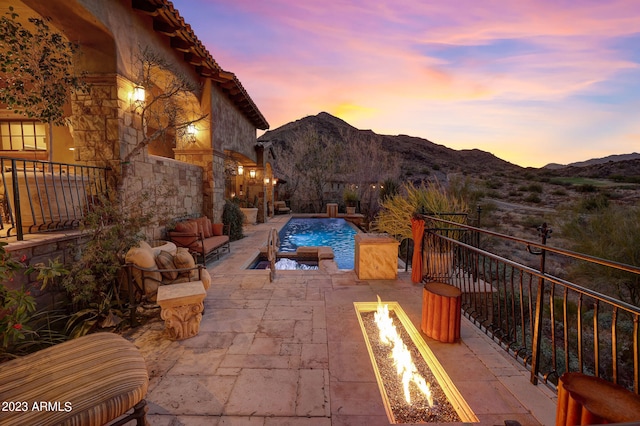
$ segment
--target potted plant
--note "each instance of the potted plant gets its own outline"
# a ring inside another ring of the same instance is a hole
[[[256,207],[257,203],[257,197],[258,196],[254,197],[254,202],[251,202],[246,198],[240,202],[240,209],[244,215],[245,219],[243,224],[256,224],[257,220],[258,208]]]
[[[357,204],[359,200],[358,193],[354,190],[349,188],[345,188],[343,195],[344,203],[345,201],[347,215],[354,215],[355,213]]]

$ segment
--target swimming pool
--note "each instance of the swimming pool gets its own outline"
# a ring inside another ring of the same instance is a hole
[[[282,252],[295,252],[299,246],[327,246],[331,247],[334,253],[334,259],[339,269],[353,269],[354,265],[355,236],[358,232],[358,229],[350,223],[343,219],[331,218],[291,218],[279,232],[279,236],[281,243],[279,249]]]

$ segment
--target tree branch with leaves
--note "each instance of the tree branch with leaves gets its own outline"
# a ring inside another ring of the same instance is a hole
[[[61,34],[50,27],[47,20],[39,18],[28,18],[29,25],[24,25],[18,20],[19,16],[11,6],[8,11],[0,19],[0,102],[5,104],[9,110],[21,115],[55,125],[67,125],[64,107],[72,91],[86,91],[86,86],[81,75],[75,74],[73,59],[79,45],[69,41]]]
[[[143,127],[143,136],[125,156],[122,162],[127,162],[138,155],[146,147],[154,141],[163,139],[167,134],[174,132],[179,136],[183,136],[190,125],[197,123],[207,118],[208,114],[202,114],[194,108],[190,107],[200,91],[200,87],[194,83],[185,75],[177,70],[173,64],[165,58],[148,47],[141,48],[136,58],[138,73],[135,83],[145,89],[146,98],[142,105],[136,109],[140,114]]]

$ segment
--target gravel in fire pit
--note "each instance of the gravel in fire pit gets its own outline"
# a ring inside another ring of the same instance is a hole
[[[389,314],[402,340],[411,354],[414,363],[419,373],[430,385],[431,392],[433,396],[434,405],[430,408],[427,401],[417,389],[415,385],[411,384],[410,389],[412,404],[407,404],[404,397],[404,392],[401,378],[397,374],[391,354],[392,345],[385,345],[380,342],[378,328],[374,319],[375,312],[360,312],[364,326],[389,402],[396,423],[418,423],[427,422],[438,423],[461,422],[461,420],[452,405],[451,405],[428,365],[393,311],[389,311]]]

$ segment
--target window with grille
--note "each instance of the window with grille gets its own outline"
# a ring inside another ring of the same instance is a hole
[[[39,150],[43,151],[47,149],[46,140],[45,124],[37,121],[2,121],[0,124],[0,149],[14,151],[28,151]]]

